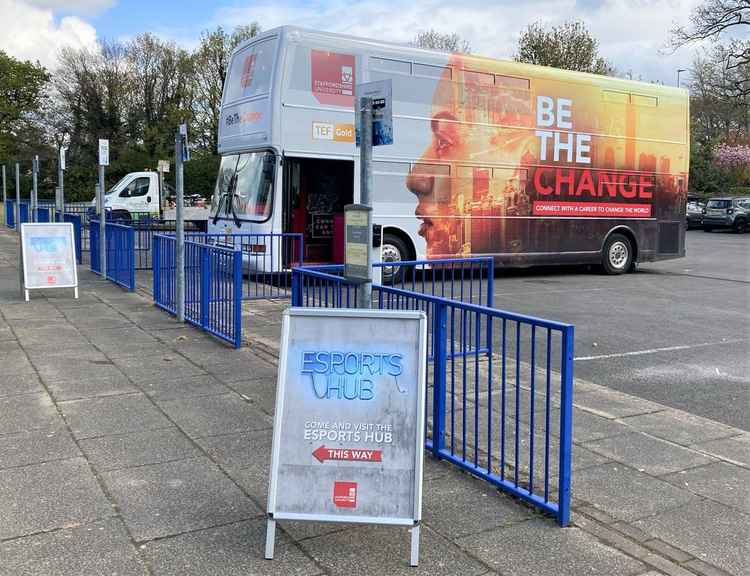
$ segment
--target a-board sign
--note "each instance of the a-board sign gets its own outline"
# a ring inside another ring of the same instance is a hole
[[[426,356],[426,315],[419,311],[290,308],[284,313],[281,342],[268,503],[268,529],[266,557],[272,559],[275,520],[302,520],[403,525],[412,527],[412,564],[416,563],[421,512]]]
[[[74,229],[72,223],[22,223],[21,228],[21,280],[25,298],[29,300],[29,290],[38,289],[61,288],[74,288],[77,299],[77,272],[75,252]]]
[[[367,281],[370,277],[369,273],[371,264],[370,231],[372,224],[372,208],[361,204],[351,204],[345,206],[345,265],[344,274],[347,279]]]
[[[361,114],[359,101],[360,97],[370,97],[372,101],[372,145],[376,146],[393,144],[392,93],[392,79],[387,79],[360,84],[356,87],[355,114],[357,132],[356,137],[356,145],[359,146],[360,141],[359,128],[361,124],[360,118]]]

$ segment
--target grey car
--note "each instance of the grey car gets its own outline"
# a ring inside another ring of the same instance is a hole
[[[750,224],[750,197],[730,197],[726,198],[713,198],[709,200],[703,212],[703,228],[705,232],[709,232],[715,229],[724,228],[729,228],[738,233],[744,233]]]

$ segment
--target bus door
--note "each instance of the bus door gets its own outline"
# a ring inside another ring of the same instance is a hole
[[[344,206],[353,202],[354,172],[354,161],[285,157],[284,162],[284,197],[283,206],[284,232],[302,233],[304,237],[304,263],[344,263]]]

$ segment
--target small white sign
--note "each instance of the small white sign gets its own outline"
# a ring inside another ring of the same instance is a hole
[[[99,157],[99,166],[109,166],[109,140],[105,139],[99,139],[99,151],[98,149]]]
[[[334,124],[330,123],[322,122],[318,122],[314,121],[312,124],[312,129],[313,133],[312,135],[313,139],[318,140],[328,140],[330,141],[334,140]]]
[[[167,160],[159,160],[158,163],[157,170],[160,172],[165,173],[169,173],[170,171],[170,162]]]
[[[22,283],[25,299],[29,299],[29,290],[36,289],[63,288],[75,288],[75,295],[77,299],[77,270],[75,252],[74,229],[72,223],[21,223],[21,251]]]
[[[66,152],[67,148],[63,147],[61,147],[59,151],[59,160],[60,170],[64,171],[65,169],[66,171]]]

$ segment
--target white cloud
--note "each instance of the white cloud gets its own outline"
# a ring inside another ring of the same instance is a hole
[[[96,31],[93,26],[76,16],[68,16],[56,21],[52,10],[38,7],[27,2],[14,0],[0,0],[0,20],[3,24],[3,33],[0,37],[0,49],[19,59],[37,61],[50,68],[54,68],[59,50],[63,47],[94,47],[96,42]]]
[[[666,56],[659,51],[666,45],[673,22],[684,23],[692,8],[701,0],[547,0],[490,2],[479,0],[462,0],[458,8],[455,0],[437,0],[407,3],[390,0],[364,0],[300,3],[294,0],[262,0],[251,7],[224,7],[216,12],[215,23],[230,26],[257,21],[266,29],[285,24],[293,24],[305,27],[405,43],[414,38],[418,31],[430,28],[445,32],[456,32],[471,43],[473,53],[500,58],[511,58],[520,32],[531,22],[559,23],[571,18],[582,19],[600,42],[600,52],[615,64],[621,73],[633,72],[633,77],[674,83],[676,67],[686,68],[692,57],[692,50],[684,49],[674,56]]]
[[[115,5],[115,0],[27,0],[27,4],[31,5],[35,7],[48,10],[90,14],[95,13]]]

